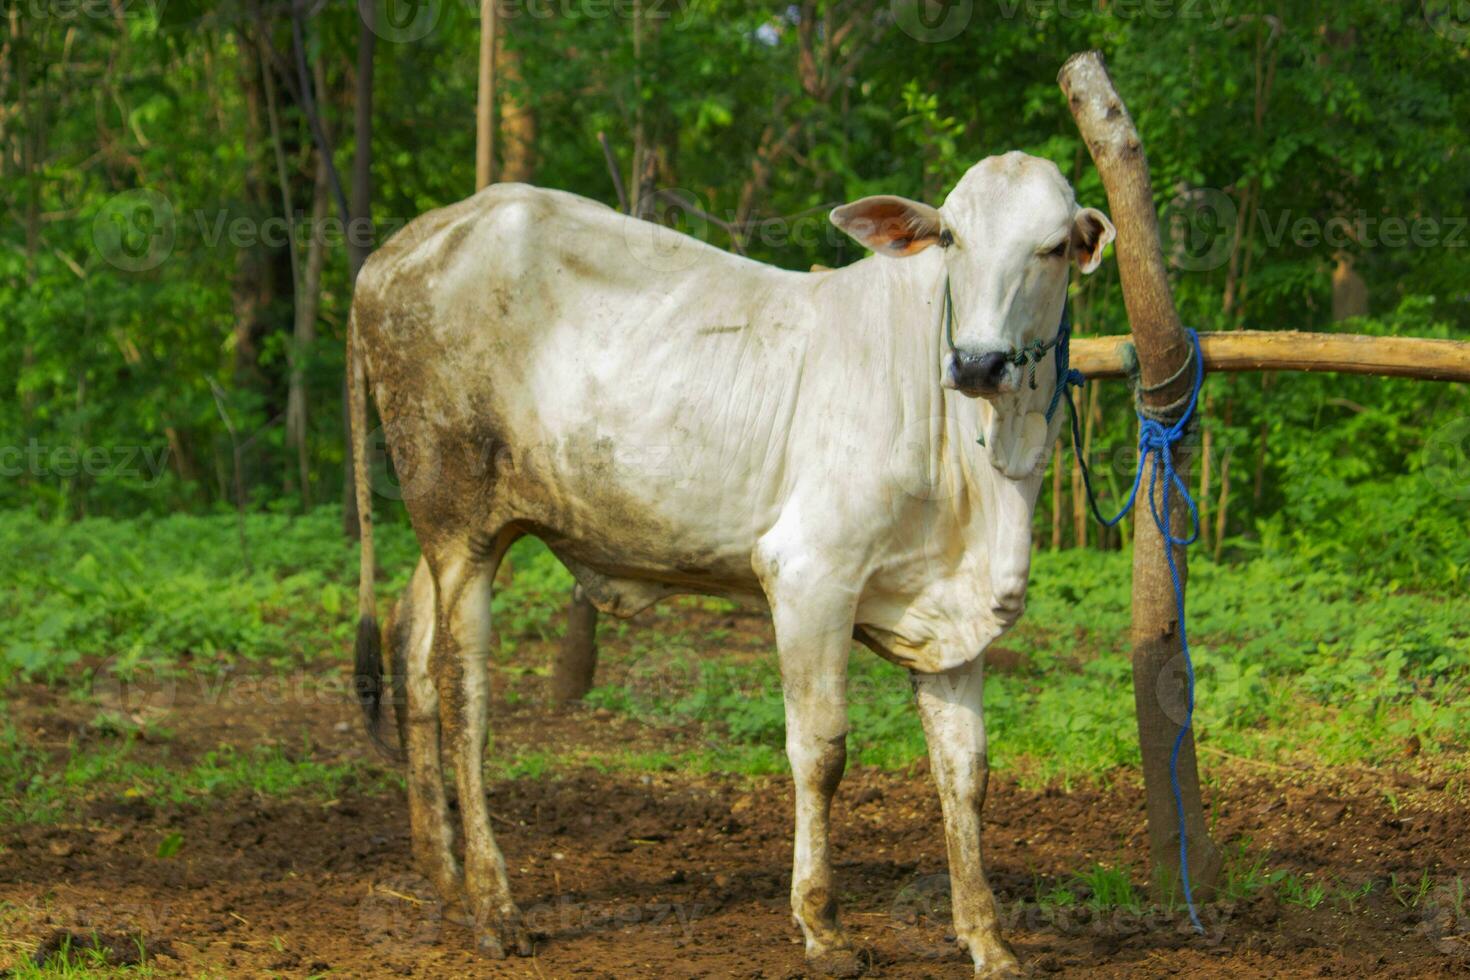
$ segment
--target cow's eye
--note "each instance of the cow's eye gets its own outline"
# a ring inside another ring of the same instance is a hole
[[[1052,257],[1065,258],[1067,253],[1068,246],[1068,242],[1065,238],[1046,254]]]

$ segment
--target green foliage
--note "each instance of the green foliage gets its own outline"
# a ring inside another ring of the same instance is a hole
[[[1279,873],[1274,877],[1273,884],[1281,900],[1287,903],[1303,906],[1308,909],[1314,909],[1326,898],[1327,888],[1322,882],[1311,882],[1300,876],[1288,873]]]
[[[1136,913],[1142,910],[1142,902],[1125,869],[1112,868],[1096,863],[1077,877],[1077,883],[1088,891],[1087,904],[1096,911],[1121,910]]]
[[[1464,39],[1411,3],[1232,0],[1139,13],[1105,4],[974,3],[954,34],[916,40],[883,4],[868,9],[844,0],[793,7],[723,0],[651,9],[637,40],[625,4],[506,17],[505,102],[533,116],[534,181],[611,202],[613,191],[596,135],[605,132],[625,173],[636,127],[644,133],[656,186],[688,198],[715,222],[660,198],[654,217],[785,268],[846,264],[860,251],[825,221],[831,205],[871,192],[939,200],[973,161],[1016,148],[1057,161],[1087,204],[1105,202],[1054,78],[1070,52],[1101,47],[1145,139],[1176,297],[1186,321],[1203,329],[1338,329],[1399,335],[1470,337],[1463,223],[1470,161],[1458,148],[1470,114]],[[293,72],[273,78],[287,185],[282,200],[254,40],[291,51],[284,9],[178,0],[106,17],[49,4],[18,10],[7,37],[5,226],[0,239],[0,376],[13,379],[13,398],[0,400],[0,504],[58,516],[161,514],[233,503],[233,451],[211,384],[238,433],[247,506],[298,511],[304,498],[282,422],[292,365],[305,377],[309,476],[315,500],[334,499],[340,485],[342,344],[350,291],[341,231],[330,234],[313,343],[296,342],[290,248],[272,229],[289,215],[304,247],[315,179],[312,140]],[[1458,587],[1467,559],[1454,497],[1424,492],[1417,481],[1431,435],[1470,411],[1465,390],[1355,378],[1219,378],[1209,381],[1216,452],[1234,454],[1227,550],[1244,554],[1263,541],[1332,550],[1378,575]],[[379,240],[422,212],[461,199],[472,189],[478,17],[474,3],[417,4],[426,29],[378,40],[371,175]],[[321,107],[344,183],[352,166],[358,5],[326,4],[306,19],[306,53],[322,67]],[[1079,329],[1096,334],[1127,329],[1116,272],[1110,262],[1074,293]],[[1128,392],[1107,385],[1092,443],[1099,459],[1133,441]],[[1332,272],[1349,260],[1367,288],[1372,319],[1332,323]],[[1433,222],[1428,236],[1385,234],[1391,222]],[[1352,231],[1335,244],[1321,235],[1335,220]],[[1105,466],[1102,483],[1116,491],[1128,475]]]
[[[226,747],[207,752],[195,765],[175,768],[159,762],[141,762],[134,758],[137,743],[135,735],[116,742],[72,742],[59,766],[42,752],[22,739],[11,725],[0,726],[0,774],[13,789],[0,796],[0,822],[46,823],[61,819],[80,802],[101,795],[146,800],[156,805],[194,803],[244,792],[270,797],[332,800],[348,789],[364,792],[380,792],[392,784],[394,776],[360,762],[324,762],[313,759],[309,751],[260,746],[247,751]],[[187,844],[180,835],[168,834],[161,838],[154,853],[160,859],[172,858]]]
[[[1220,894],[1225,901],[1239,901],[1248,900],[1270,885],[1271,879],[1266,867],[1264,855],[1252,846],[1248,839],[1238,839],[1227,845]]]
[[[0,644],[0,672],[47,679],[75,673],[78,662],[109,657],[109,671],[125,679],[140,670],[163,671],[187,666],[208,673],[242,658],[279,664],[304,662],[322,651],[348,650],[356,607],[351,598],[357,574],[357,547],[341,537],[339,512],[325,508],[300,517],[256,513],[246,521],[244,554],[233,517],[144,517],[129,521],[95,518],[66,525],[43,521],[25,511],[0,512],[0,548],[11,557],[0,571],[0,611],[11,626]],[[403,582],[411,570],[416,547],[406,527],[389,524],[379,530],[381,560],[395,573],[386,586]]]
[[[17,957],[15,963],[7,970],[7,975],[18,980],[145,980],[159,975],[146,960],[138,964],[125,967],[111,964],[106,949],[95,947],[73,948],[69,939],[63,942],[61,949],[54,953],[42,964],[37,964],[29,957]],[[139,953],[146,953],[143,945],[139,941]]]
[[[1196,561],[1191,573],[1190,610],[1198,683],[1196,726],[1201,738],[1232,753],[1265,758],[1314,758],[1325,764],[1384,763],[1398,757],[1412,737],[1429,752],[1461,758],[1470,719],[1465,697],[1470,678],[1470,616],[1463,600],[1407,592],[1282,557],[1226,566]],[[1037,555],[1027,617],[1001,644],[1021,665],[986,678],[986,714],[992,764],[1036,782],[1097,777],[1138,762],[1126,641],[1130,611],[1128,556],[1090,551]],[[755,664],[693,658],[681,633],[637,655],[660,658],[677,683],[649,693],[609,686],[592,692],[593,704],[634,714],[704,724],[724,743],[761,749],[760,760],[779,760],[785,732],[779,678],[773,659]],[[849,665],[850,755],[862,764],[900,768],[927,754],[904,671],[858,650]]]
[[[514,654],[519,639],[548,640],[562,636],[565,629],[565,609],[573,583],[572,576],[537,538],[523,538],[514,545],[506,560],[514,571],[510,586],[495,593],[493,601],[494,622],[501,641],[501,653],[507,657]]]
[[[20,511],[0,515],[0,545],[17,558],[4,567],[0,609],[10,625],[0,651],[0,671],[88,692],[97,683],[225,684],[228,670],[244,658],[276,670],[345,657],[351,637],[357,550],[340,536],[340,515],[330,507],[304,516],[252,515],[245,524],[249,566],[241,559],[234,516],[98,519],[57,526]],[[1197,558],[1190,569],[1190,620],[1198,682],[1197,728],[1204,743],[1248,757],[1313,759],[1323,764],[1384,764],[1400,756],[1407,742],[1458,767],[1470,726],[1470,610],[1465,599],[1373,580],[1318,554],[1285,552],[1224,565]],[[1001,643],[1007,664],[987,676],[986,703],[992,761],[1035,782],[1097,777],[1138,762],[1126,641],[1130,612],[1128,555],[1113,552],[1071,551],[1036,555],[1027,616]],[[766,773],[784,767],[784,713],[776,658],[711,658],[724,637],[692,630],[677,606],[660,606],[645,627],[606,621],[627,651],[615,684],[593,690],[592,704],[643,718],[694,727],[701,735],[682,755],[702,767]],[[927,753],[905,673],[859,648],[849,662],[850,756],[863,765],[907,766]],[[544,544],[526,538],[512,550],[513,578],[494,597],[500,660],[533,670],[519,644],[545,645],[562,631],[569,578]],[[383,602],[404,585],[417,556],[407,527],[380,525]],[[234,785],[239,760],[221,757],[192,776],[200,786]],[[103,705],[91,727],[126,739],[136,734],[134,722]],[[111,764],[96,753],[80,758],[70,779],[89,781],[88,763]]]

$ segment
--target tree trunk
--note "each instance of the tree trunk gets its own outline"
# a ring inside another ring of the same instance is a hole
[[[496,69],[501,81],[500,122],[502,157],[499,179],[509,182],[528,182],[534,177],[537,122],[534,110],[531,105],[523,101],[522,55],[510,42],[510,20],[500,33]]]
[[[1190,877],[1196,899],[1206,901],[1213,895],[1223,857],[1210,839],[1203,811],[1192,731],[1184,731],[1179,745],[1177,773],[1182,799],[1182,815],[1176,808],[1170,781],[1170,756],[1183,727],[1185,697],[1180,644],[1181,629],[1162,533],[1146,512],[1134,522],[1132,647],[1135,703],[1143,765],[1154,885],[1160,900],[1177,895],[1181,875],[1178,818],[1182,817],[1187,832]],[[1147,163],[1139,135],[1097,51],[1071,57],[1059,73],[1059,82],[1104,183],[1117,233],[1116,256],[1127,312],[1132,325],[1143,387],[1159,389],[1144,394],[1145,404],[1164,407],[1187,395],[1193,379],[1183,370],[1192,350],[1175,308],[1162,255]],[[1169,528],[1182,530],[1190,519],[1181,494],[1172,494],[1170,508],[1164,509],[1161,492],[1137,504],[1165,514]],[[1183,547],[1173,553],[1182,588],[1187,577],[1187,560]],[[1175,467],[1187,485],[1189,453],[1176,451]]]
[[[293,446],[290,422],[292,394],[300,400],[298,355],[294,349],[302,328],[301,323],[305,305],[301,280],[302,274],[294,229],[295,211],[291,197],[287,163],[280,123],[280,112],[277,102],[274,76],[267,56],[265,35],[269,27],[257,9],[256,42],[267,112],[270,138],[275,164],[281,211],[287,225],[287,241],[292,289],[293,336],[288,368],[287,423],[287,446]],[[236,446],[236,464],[238,469],[240,462],[240,449]],[[304,402],[297,409],[304,414]],[[315,308],[310,313],[314,325]]]
[[[236,250],[236,266],[232,289],[234,379],[239,388],[255,387],[259,381],[257,361],[258,341],[268,328],[266,318],[277,296],[274,264],[264,244],[258,242],[253,246]],[[240,49],[245,115],[244,139],[246,151],[244,193],[248,207],[257,221],[263,221],[270,210],[268,184],[263,163],[268,138],[264,121],[264,77],[269,68],[259,56],[259,48],[242,35]]]
[[[479,57],[476,156],[476,190],[482,189],[494,181],[494,143],[497,39],[498,33],[497,0],[481,0],[480,10],[481,14]]]
[[[1353,256],[1349,253],[1341,252],[1336,255],[1336,262],[1332,276],[1332,318],[1335,323],[1358,317],[1366,317],[1369,313],[1369,297],[1367,283],[1356,270]]]
[[[305,365],[315,341],[315,328],[320,299],[322,273],[325,259],[324,225],[328,206],[328,180],[325,160],[319,152],[313,194],[310,235],[294,324],[293,342],[290,353],[291,369],[286,418],[286,444],[295,450],[303,507],[309,509],[312,504],[308,431],[309,425]]]
[[[25,183],[25,279],[28,290],[34,290],[37,279],[37,262],[40,232],[39,161],[42,152],[40,144],[44,113],[36,109],[30,87],[31,83],[27,45],[29,38],[23,35],[18,7],[11,7],[10,22],[15,39],[19,106],[18,111],[24,128],[20,136],[20,170]],[[29,386],[19,394],[23,432],[30,432],[35,408],[35,392]],[[34,363],[35,353],[33,345],[27,341],[21,349],[23,374],[28,374]],[[21,481],[23,486],[29,483],[30,474],[22,467]]]
[[[648,142],[646,119],[646,108],[643,97],[643,63],[644,21],[642,0],[632,0],[632,16],[631,21],[633,56],[633,69],[632,73],[634,110],[633,145],[630,171],[631,189],[630,213],[635,217],[645,218],[651,210],[652,202],[649,177]]]

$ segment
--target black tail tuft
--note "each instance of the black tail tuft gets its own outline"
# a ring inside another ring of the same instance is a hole
[[[403,761],[402,750],[384,741],[381,730],[381,709],[383,698],[383,673],[381,636],[376,619],[370,615],[359,618],[355,648],[355,692],[363,712],[367,734],[383,753],[397,761]]]

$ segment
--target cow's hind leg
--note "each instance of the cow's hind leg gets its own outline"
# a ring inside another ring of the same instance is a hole
[[[846,673],[852,626],[851,596],[831,588],[831,579],[814,569],[804,569],[799,561],[765,562],[770,575],[762,575],[773,616],[780,659],[785,708],[786,748],[794,779],[795,827],[791,904],[794,919],[804,934],[807,959],[816,975],[855,976],[860,972],[860,961],[838,921],[829,842],[831,803],[845,769],[847,732]]]
[[[426,562],[421,559],[395,616],[397,626],[389,640],[394,653],[393,686],[396,693],[401,687],[406,704],[397,705],[408,770],[407,784],[413,853],[421,872],[431,880],[450,916],[454,916],[464,899],[463,880],[452,852],[453,833],[447,809],[440,752],[439,698],[430,670],[436,619],[436,601],[433,579]]]
[[[926,736],[934,779],[940,795],[950,868],[954,932],[960,943],[970,951],[977,976],[1000,978],[1020,975],[1019,962],[1000,936],[996,902],[985,876],[981,854],[981,817],[988,778],[987,746],[982,707],[983,657],[970,664],[942,674],[914,674],[915,693]]]
[[[441,548],[433,561],[437,586],[438,611],[432,660],[434,678],[440,694],[440,712],[456,778],[464,835],[465,892],[477,943],[483,951],[499,959],[510,953],[531,956],[531,941],[511,896],[505,864],[492,832],[482,770],[488,722],[488,661],[491,639],[491,588],[495,569],[513,537],[503,536],[492,541],[465,541],[462,546]]]

